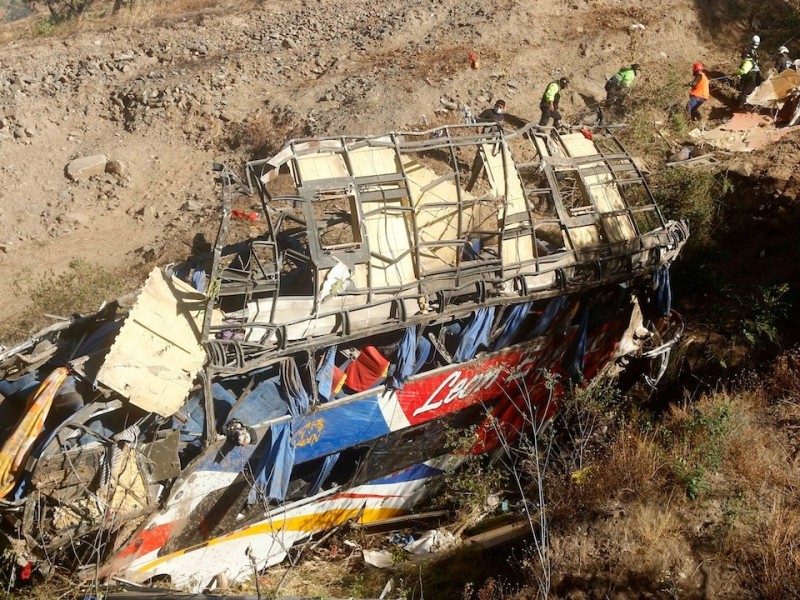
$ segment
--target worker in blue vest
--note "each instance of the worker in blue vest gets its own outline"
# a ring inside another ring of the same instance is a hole
[[[558,110],[560,99],[560,92],[568,86],[570,80],[566,77],[563,77],[550,83],[547,87],[542,97],[540,106],[542,114],[539,123],[540,128],[546,126],[552,116],[554,126],[558,127],[562,125],[562,117]]]

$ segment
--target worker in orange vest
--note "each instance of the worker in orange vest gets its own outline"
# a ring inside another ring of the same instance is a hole
[[[690,84],[691,88],[689,101],[686,107],[687,120],[696,120],[700,118],[699,109],[710,97],[709,88],[709,82],[703,63],[697,62],[693,66],[693,70],[694,78]]]

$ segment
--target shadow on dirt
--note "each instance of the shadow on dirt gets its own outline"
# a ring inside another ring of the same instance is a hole
[[[706,29],[715,33],[731,32],[733,27],[743,31],[740,42],[743,47],[749,37],[748,31],[761,36],[762,46],[767,52],[772,52],[779,46],[787,43],[787,39],[796,34],[800,34],[800,12],[786,0],[762,0],[756,3],[749,0],[695,0],[701,22]],[[736,45],[737,39],[730,39]]]

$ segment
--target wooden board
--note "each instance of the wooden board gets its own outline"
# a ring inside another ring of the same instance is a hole
[[[507,146],[502,146],[495,144],[481,144],[480,151],[492,191],[497,197],[506,199],[506,206],[498,209],[498,223],[503,224],[505,231],[509,232],[516,227],[530,227],[530,223],[527,203],[522,182],[517,171]],[[535,258],[533,236],[529,234],[509,239],[504,239],[501,251],[504,266]],[[525,215],[526,219],[512,224],[508,223],[508,217],[521,214]]]
[[[320,147],[318,152],[313,152],[300,155],[294,160],[299,173],[295,174],[296,181],[299,174],[299,182],[303,184],[313,181],[328,179],[349,177],[349,173],[342,154],[338,152],[331,151],[331,146],[340,144],[328,141],[325,145]],[[307,144],[297,145],[296,150],[304,152],[312,148]]]
[[[405,156],[403,161],[416,218],[420,242],[435,242],[445,240],[457,240],[464,239],[467,233],[473,228],[475,205],[470,203],[462,212],[462,221],[459,229],[458,191],[454,179],[444,179],[432,170]],[[421,255],[420,261],[425,272],[455,266],[460,246],[449,245],[431,247],[420,249]],[[466,201],[474,200],[474,196],[467,192],[462,192],[462,198]],[[423,189],[432,184],[428,190]]]

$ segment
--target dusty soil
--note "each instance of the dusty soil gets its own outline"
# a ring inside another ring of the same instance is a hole
[[[217,198],[209,167],[215,159],[239,166],[244,160],[279,148],[290,135],[367,133],[461,120],[439,102],[443,96],[479,111],[499,96],[508,100],[508,111],[527,119],[538,117],[538,101],[544,87],[556,75],[567,74],[574,84],[564,103],[567,115],[581,112],[585,98],[601,94],[604,81],[622,65],[636,59],[644,67],[643,79],[659,78],[670,64],[683,72],[697,58],[729,72],[735,67],[734,47],[747,37],[742,23],[724,25],[730,47],[719,47],[705,24],[719,6],[682,0],[636,1],[602,0],[555,2],[390,0],[384,3],[315,1],[262,3],[184,1],[119,15],[114,21],[96,16],[48,35],[19,37],[19,32],[35,26],[41,15],[6,26],[0,35],[11,40],[0,48],[0,219],[0,278],[7,286],[0,298],[0,318],[10,320],[22,310],[27,298],[8,287],[10,281],[32,281],[37,273],[64,270],[71,259],[79,257],[118,271],[142,263],[161,263],[186,253],[197,230],[213,233]],[[73,183],[65,175],[65,167],[73,158],[101,153],[124,164],[125,172]],[[480,69],[470,70],[469,52],[478,54]],[[644,24],[644,31],[630,31],[633,23]]]

